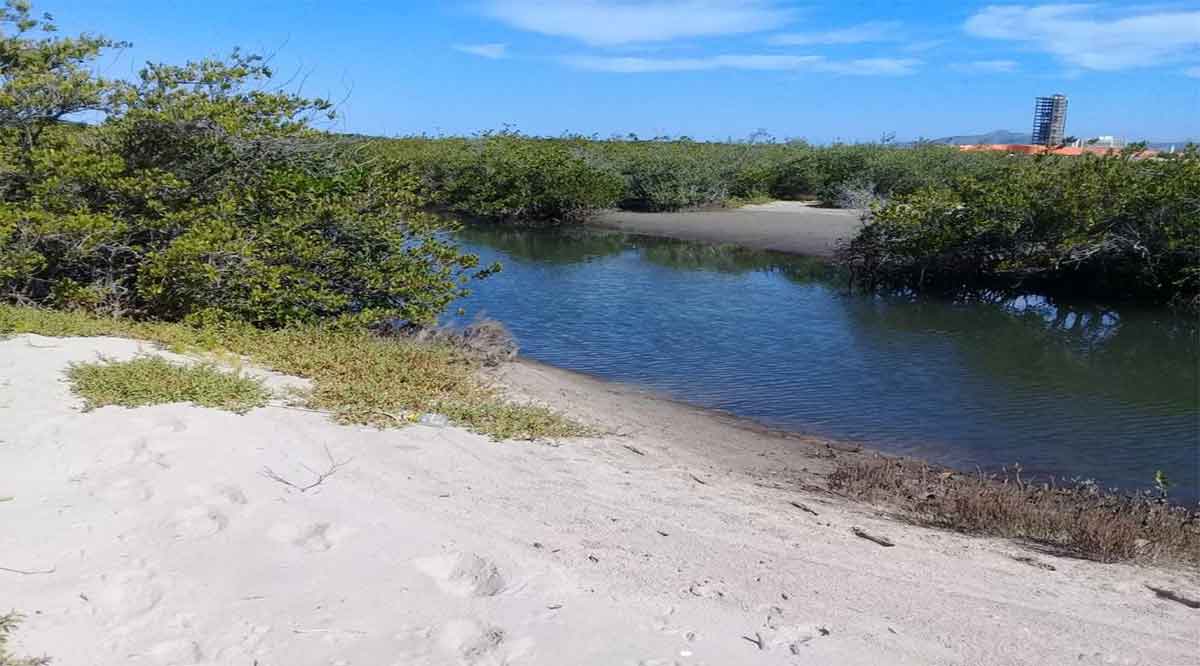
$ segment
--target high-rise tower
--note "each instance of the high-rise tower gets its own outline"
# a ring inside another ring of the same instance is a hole
[[[1067,98],[1059,93],[1049,97],[1037,97],[1035,104],[1034,123],[1032,135],[1032,143],[1036,145],[1053,146],[1058,146],[1064,143],[1067,105]]]

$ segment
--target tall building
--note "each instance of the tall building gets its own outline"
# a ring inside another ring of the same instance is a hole
[[[1067,98],[1059,93],[1049,97],[1037,97],[1035,104],[1034,123],[1032,135],[1032,143],[1036,145],[1058,146],[1064,143],[1067,105]]]

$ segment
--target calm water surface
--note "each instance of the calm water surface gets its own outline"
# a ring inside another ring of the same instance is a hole
[[[919,456],[964,469],[993,469],[1016,461],[1031,472],[1096,479],[1105,485],[1148,488],[1157,468],[1166,471],[1181,499],[1195,500],[1200,486],[1200,343],[1196,322],[1161,310],[1115,309],[1092,303],[1065,304],[1034,296],[970,302],[872,297],[852,294],[817,261],[783,255],[616,234],[469,229],[460,238],[486,261],[502,261],[504,272],[479,284],[463,305],[469,318],[483,312],[509,325],[526,356],[561,367],[645,387],[700,406],[723,409],[780,428],[863,442],[881,450]]]

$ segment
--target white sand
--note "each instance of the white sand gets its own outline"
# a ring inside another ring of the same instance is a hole
[[[53,655],[57,666],[132,664],[228,664],[251,666],[462,664],[1190,664],[1200,655],[1200,612],[1155,597],[1142,586],[1151,583],[1197,596],[1197,580],[1177,573],[1034,556],[1058,568],[1051,572],[1014,561],[1017,545],[914,528],[876,517],[863,508],[775,487],[788,472],[781,449],[802,443],[747,431],[683,407],[646,399],[569,374],[523,363],[506,368],[502,377],[513,386],[626,434],[557,445],[493,442],[454,428],[381,431],[336,425],[320,414],[268,406],[244,416],[180,405],[81,412],[61,374],[67,363],[106,355],[123,360],[150,346],[119,339],[55,339],[23,335],[0,343],[0,495],[14,498],[0,504],[0,568],[53,572],[27,575],[0,570],[0,609],[17,608],[29,616],[16,638],[18,652]],[[263,469],[303,486],[330,466],[325,449],[341,466],[320,485],[303,493],[268,478]],[[850,534],[855,524],[897,542],[887,549]],[[816,518],[787,504],[799,500],[821,513]]]

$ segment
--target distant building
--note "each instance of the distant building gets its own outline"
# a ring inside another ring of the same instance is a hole
[[[1071,156],[1094,155],[1100,156],[1113,155],[1121,153],[1121,148],[1089,145],[1065,147],[1025,144],[977,144],[973,145],[958,145],[959,150],[963,152],[1002,152],[1011,155],[1044,155]],[[1132,156],[1137,159],[1143,159],[1157,157],[1161,151],[1147,149],[1138,152]]]
[[[1058,146],[1064,144],[1067,104],[1067,98],[1063,95],[1057,94],[1050,97],[1037,97],[1035,103],[1034,123],[1032,135],[1032,143],[1036,145],[1049,146]]]
[[[1110,135],[1101,135],[1087,140],[1085,144],[1089,146],[1112,148],[1116,148],[1120,149],[1125,147],[1125,143],[1124,139]]]

